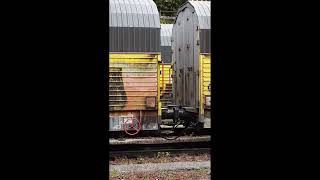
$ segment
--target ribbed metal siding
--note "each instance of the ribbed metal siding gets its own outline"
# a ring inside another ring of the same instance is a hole
[[[116,27],[109,27],[109,51],[112,52],[160,52],[160,29],[150,28],[132,28],[126,27],[122,28]]]
[[[198,18],[199,24],[200,29],[211,29],[211,2],[209,1],[187,1],[193,6]]]
[[[116,53],[109,53],[109,115],[110,131],[123,131],[123,125],[126,118],[133,118],[141,121],[143,131],[144,130],[158,130],[158,106],[157,102],[160,100],[158,79],[159,75],[158,68],[158,60],[160,55],[137,53],[132,54]],[[156,107],[148,107],[148,98],[154,98],[159,100],[153,101]]]
[[[186,8],[192,8],[195,12],[198,19],[198,24],[200,29],[211,29],[211,1],[188,1],[180,7],[177,13],[177,16],[178,16],[180,12],[184,10]],[[175,24],[177,19],[177,18],[175,20]]]
[[[171,40],[172,32],[173,24],[161,24],[161,46],[171,46]]]
[[[160,52],[160,19],[159,14],[157,8],[155,4],[152,0],[110,0],[109,5],[109,52]]]
[[[172,61],[172,53],[171,46],[162,46],[160,47],[161,51],[161,58],[163,63],[171,63]]]
[[[174,67],[174,100],[177,105],[199,108],[200,101],[199,97],[200,93],[199,84],[199,59],[200,53],[211,53],[211,38],[210,5],[210,1],[189,1],[179,8],[173,29],[172,36],[173,41],[172,43]]]
[[[160,22],[159,13],[156,4],[151,0],[110,0],[109,3],[109,26],[112,27],[143,27],[156,28],[160,28]]]
[[[173,24],[161,24],[161,46],[160,48],[162,61],[165,63],[171,63],[172,59],[171,40]]]
[[[209,29],[202,29],[204,30],[200,30],[200,53],[211,53],[211,30]]]
[[[195,13],[197,21],[194,21],[199,29],[200,52],[203,53],[210,53],[211,51],[211,2],[209,1],[188,1],[180,7],[177,14],[177,18],[174,20],[177,21],[179,14],[187,8],[193,9],[191,10],[195,12]]]

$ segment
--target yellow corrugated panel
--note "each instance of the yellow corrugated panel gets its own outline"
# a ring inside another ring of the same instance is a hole
[[[170,94],[172,93],[172,68],[171,64],[166,64],[162,63],[158,65],[161,72],[159,81],[160,87],[160,95],[162,96],[161,99],[162,104],[164,104],[164,105],[172,103],[172,98]]]
[[[159,64],[160,72],[161,70],[160,81],[160,87],[164,87],[165,89],[166,85],[167,84],[172,84],[172,79],[171,74],[172,76],[172,71],[171,64]]]
[[[161,106],[157,103],[160,101],[159,88],[159,78],[158,63],[160,56],[159,54],[117,54],[113,53],[109,55],[109,111],[124,111],[143,110],[147,110],[146,103],[146,99],[148,96],[152,97],[156,97],[156,101],[157,106],[155,110]]]
[[[200,64],[200,103],[200,113],[203,114],[204,114],[205,96],[209,96],[211,95],[211,91],[209,88],[209,87],[211,84],[211,55],[209,54],[200,54],[199,60]]]
[[[137,61],[145,61],[141,59],[158,59],[159,54],[120,54],[110,53],[109,56],[110,60],[113,59],[133,59]]]

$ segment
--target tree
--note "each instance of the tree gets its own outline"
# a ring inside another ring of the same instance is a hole
[[[156,4],[159,11],[161,17],[162,16],[175,17],[176,13],[177,12],[179,7],[185,2],[188,0],[154,0],[154,1]],[[173,23],[174,20],[172,19],[160,18],[161,23],[164,24]]]
[[[176,14],[172,12],[176,12],[181,5],[185,2],[187,1],[185,0],[154,0],[154,1],[156,4],[158,8],[158,9],[161,13],[161,15],[167,16],[171,16]],[[171,11],[169,12],[166,11]]]

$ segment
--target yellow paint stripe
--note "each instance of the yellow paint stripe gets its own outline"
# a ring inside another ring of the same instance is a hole
[[[110,53],[109,56],[110,59],[130,59],[134,58],[141,59],[145,58],[148,59],[153,58],[151,59],[155,58],[156,60],[159,55],[157,54],[120,54]]]

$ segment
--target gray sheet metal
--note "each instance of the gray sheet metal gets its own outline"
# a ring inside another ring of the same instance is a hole
[[[177,17],[178,16],[180,12],[184,10],[186,8],[191,8],[195,12],[198,19],[199,28],[202,29],[211,29],[211,1],[188,1],[182,5],[179,9],[177,13]],[[175,22],[177,19],[176,17]]]
[[[202,30],[201,29],[199,33],[200,35],[200,53],[211,53],[211,29],[203,29]]]
[[[152,28],[145,28],[139,27],[141,28],[125,27],[122,28],[118,27],[109,27],[109,51],[112,52],[154,52],[159,53],[160,51],[160,29]]]
[[[209,1],[189,1],[189,2],[194,8],[198,18],[199,24],[200,29],[211,29],[211,2]]]
[[[151,52],[160,53],[160,20],[159,13],[157,9],[156,4],[151,0],[109,0],[109,52],[124,52],[128,53],[141,52]]]
[[[199,87],[199,59],[200,53],[211,53],[211,22],[210,1],[188,1],[179,8],[172,31],[172,47],[173,53],[172,58],[173,62],[174,74],[173,85],[174,103],[178,105],[199,108],[199,96],[200,92]]]
[[[161,24],[161,48],[160,46],[162,62],[167,63],[171,63],[172,59],[171,41],[172,32],[173,24]]]
[[[160,22],[159,13],[155,3],[151,0],[110,0],[109,3],[109,26],[112,27],[143,27],[156,28],[160,28]]]
[[[161,53],[161,58],[163,63],[171,63],[172,61],[172,53],[171,46],[162,46],[160,47]]]
[[[161,24],[161,46],[171,46],[171,39],[173,24]]]

